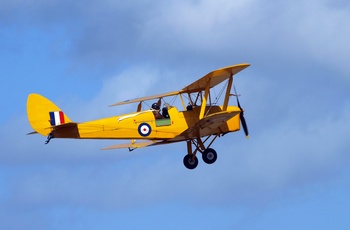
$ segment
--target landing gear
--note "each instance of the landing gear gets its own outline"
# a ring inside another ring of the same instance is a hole
[[[196,156],[197,151],[198,151],[202,154],[202,158],[205,163],[209,164],[213,164],[217,159],[217,154],[215,150],[211,148],[209,148],[214,141],[218,136],[217,134],[206,148],[203,144],[212,136],[208,136],[203,142],[200,138],[194,139],[187,141],[187,146],[188,154],[184,157],[183,162],[186,168],[191,169],[191,170],[197,167],[198,163],[198,159]],[[195,150],[193,152],[192,149],[192,145],[195,146]]]
[[[198,164],[198,158],[195,156],[190,155],[186,155],[183,160],[183,162],[186,168],[191,169],[191,170],[196,168]]]
[[[202,158],[205,163],[210,164],[211,164],[215,162],[217,158],[217,154],[215,150],[210,148],[206,148],[202,154]]]

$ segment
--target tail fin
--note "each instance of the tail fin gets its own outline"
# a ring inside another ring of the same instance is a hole
[[[58,125],[62,125],[66,123],[70,123],[71,121],[61,110],[61,109],[52,102],[46,98],[38,94],[29,94],[27,101],[27,114],[29,122],[32,128],[38,133],[45,136],[49,135],[53,129],[53,127]]]

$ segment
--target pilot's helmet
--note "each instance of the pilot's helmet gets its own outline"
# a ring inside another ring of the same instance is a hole
[[[158,103],[153,103],[152,105],[152,109],[156,110],[160,110],[160,107]]]

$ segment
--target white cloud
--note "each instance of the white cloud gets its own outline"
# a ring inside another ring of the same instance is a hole
[[[24,175],[17,177],[12,199],[19,201],[21,205],[48,206],[55,207],[58,203],[63,204],[103,209],[118,209],[128,206],[140,206],[162,202],[166,200],[180,200],[200,205],[207,198],[208,194],[217,194],[208,201],[211,205],[217,205],[229,202],[233,205],[257,205],[269,202],[277,196],[301,189],[308,184],[327,183],[329,178],[337,177],[338,169],[349,163],[350,158],[346,157],[348,147],[346,134],[349,123],[349,112],[344,111],[338,121],[322,118],[311,123],[306,127],[302,127],[297,124],[291,125],[287,119],[284,124],[273,127],[269,127],[254,134],[250,140],[245,141],[242,132],[228,135],[219,140],[214,146],[219,152],[219,161],[213,165],[207,165],[201,162],[195,171],[189,171],[182,166],[182,158],[186,152],[185,145],[164,146],[142,149],[127,155],[125,151],[112,151],[108,152],[93,150],[89,154],[85,144],[70,143],[68,153],[63,140],[54,140],[61,145],[46,158],[47,167],[40,167],[35,170],[31,169]],[[61,151],[63,155],[58,164],[48,158],[58,159]],[[184,198],[190,189],[195,197]],[[338,135],[336,139],[330,138],[334,132]],[[231,145],[233,138],[236,145]],[[52,146],[44,147],[52,150]],[[30,149],[38,148],[33,145]],[[23,170],[27,172],[27,165]],[[22,155],[17,153],[17,157]]]
[[[205,165],[201,160],[197,169],[193,171],[186,170],[181,163],[186,150],[185,144],[179,144],[136,150],[130,154],[125,151],[100,151],[99,148],[110,145],[110,141],[54,140],[48,145],[43,145],[45,137],[24,135],[30,128],[23,114],[2,125],[1,133],[2,141],[1,163],[10,173],[3,176],[6,180],[1,181],[10,191],[0,198],[5,207],[26,207],[37,212],[31,215],[39,216],[45,220],[51,219],[40,210],[53,210],[62,206],[104,210],[111,210],[155,205],[170,201],[201,206],[226,207],[232,208],[238,206],[251,208],[274,201],[279,197],[315,184],[325,185],[349,164],[347,139],[350,113],[347,88],[349,68],[346,62],[349,51],[348,38],[348,7],[331,7],[329,2],[321,1],[302,2],[297,1],[272,4],[267,1],[216,1],[172,1],[168,3],[142,3],[142,7],[132,7],[133,2],[118,3],[109,1],[99,2],[99,8],[75,5],[71,10],[69,18],[80,17],[75,24],[64,24],[59,13],[42,24],[52,25],[63,24],[70,43],[70,64],[80,63],[88,73],[92,68],[91,62],[102,68],[105,60],[120,70],[114,75],[108,74],[101,76],[102,87],[90,101],[62,99],[60,106],[73,120],[81,121],[133,111],[137,105],[109,108],[105,106],[122,100],[179,89],[214,68],[245,61],[253,63],[236,81],[252,137],[246,142],[242,133],[231,134],[219,139],[214,145],[219,154],[218,161],[213,165]],[[35,10],[41,20],[46,14],[42,12],[49,7],[45,5]],[[325,71],[335,72],[330,81],[324,81],[328,77]],[[62,9],[67,5],[56,2]],[[79,99],[79,88],[74,95]]]
[[[123,2],[102,1],[96,6],[92,0],[89,4],[58,2],[41,5],[42,1],[33,1],[32,5],[36,5],[28,11],[24,11],[23,18],[37,18],[35,25],[42,25],[46,29],[51,27],[46,24],[56,25],[65,33],[65,43],[70,44],[66,56],[73,61],[74,68],[84,68],[87,64],[92,68],[110,68],[127,64],[134,61],[135,64],[146,63],[151,60],[167,67],[194,65],[209,65],[213,68],[242,61],[251,61],[255,63],[274,66],[277,61],[285,65],[297,63],[301,59],[306,63],[313,63],[318,62],[346,76],[349,71],[346,64],[347,56],[349,49],[348,40],[349,36],[348,29],[348,7],[337,7],[339,3],[332,3],[325,1],[289,1],[272,5],[267,1],[253,0],[249,1],[172,1],[165,3],[142,1],[135,4],[131,2]],[[23,6],[19,3],[11,3],[10,12],[21,11]],[[14,12],[10,18],[14,20],[20,17]],[[4,2],[3,9],[7,6],[10,2]],[[66,24],[67,20],[71,23]]]
[[[124,113],[136,112],[137,104],[134,104],[116,107],[108,107],[108,106],[118,102],[148,95],[158,94],[160,93],[156,87],[161,87],[162,84],[161,77],[157,68],[141,66],[136,65],[126,69],[112,77],[106,78],[103,80],[103,84],[98,95],[94,96],[92,101],[85,102],[82,107],[78,108],[75,116],[84,121],[95,119],[108,116],[115,116]]]

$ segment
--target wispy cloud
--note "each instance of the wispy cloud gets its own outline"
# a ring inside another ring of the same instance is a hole
[[[48,58],[48,62],[54,60],[65,61],[63,66],[49,65],[53,72],[65,72],[58,68],[64,67],[69,76],[60,76],[60,87],[50,87],[51,98],[74,120],[80,121],[134,111],[136,105],[111,108],[106,107],[118,101],[180,89],[213,69],[241,62],[249,62],[253,65],[236,77],[236,84],[251,133],[251,139],[246,141],[242,133],[231,134],[219,139],[214,145],[219,154],[218,161],[210,167],[201,162],[195,171],[186,170],[181,163],[186,151],[185,145],[179,144],[137,150],[131,153],[124,151],[99,151],[101,147],[109,146],[111,141],[54,140],[48,145],[43,145],[45,137],[23,135],[31,130],[24,111],[25,98],[13,100],[13,107],[6,110],[14,115],[1,124],[2,150],[0,154],[1,175],[0,180],[0,214],[6,217],[2,226],[10,226],[18,214],[25,224],[32,225],[32,219],[41,219],[33,225],[42,228],[60,226],[56,216],[65,216],[66,211],[80,209],[106,212],[158,207],[165,204],[176,203],[191,207],[237,210],[251,210],[238,216],[235,221],[242,223],[265,215],[255,212],[288,196],[304,194],[304,189],[314,185],[325,186],[348,168],[350,158],[346,155],[350,147],[347,140],[350,114],[349,75],[348,55],[349,51],[349,4],[344,1],[290,1],[272,4],[268,1],[183,1],[155,2],[75,1],[18,1],[1,1],[0,6],[1,29],[11,32],[0,40],[0,45],[10,58],[3,67],[5,73],[18,73],[24,66],[9,67],[20,55],[28,65],[38,56],[34,48],[28,49],[32,55],[21,56],[22,47],[30,46],[31,42],[23,43],[18,39],[11,44],[12,36],[17,37],[33,30],[37,31],[45,45],[35,48],[47,50],[40,55]],[[46,91],[47,76],[29,74],[28,87]],[[12,79],[3,78],[4,86],[16,88]],[[65,87],[72,87],[71,93],[61,93]],[[91,88],[86,85],[99,82]],[[23,225],[17,224],[17,229],[23,229]]]

